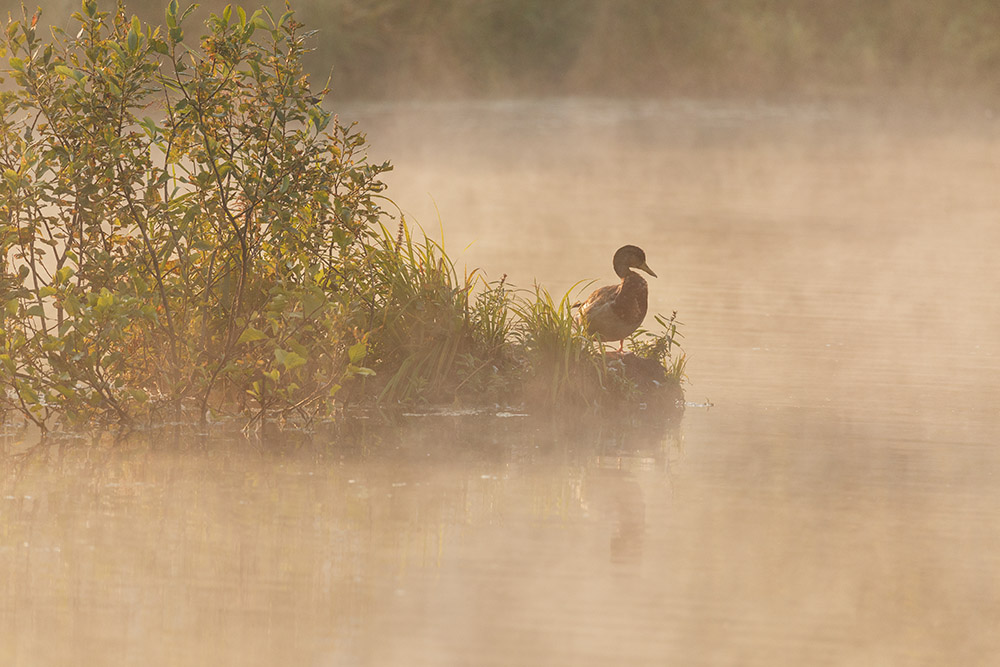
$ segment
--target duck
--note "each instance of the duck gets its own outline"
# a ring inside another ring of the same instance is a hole
[[[623,351],[624,339],[631,335],[641,324],[647,312],[648,300],[648,286],[646,280],[632,269],[638,269],[652,276],[657,277],[647,264],[644,250],[634,245],[625,245],[616,251],[613,260],[614,272],[622,279],[619,284],[602,287],[596,290],[582,303],[574,304],[580,308],[580,321],[585,326],[588,333],[609,341],[620,340],[619,353]]]

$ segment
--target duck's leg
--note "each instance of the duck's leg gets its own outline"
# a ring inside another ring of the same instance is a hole
[[[623,351],[624,338],[620,342],[620,346],[618,351],[620,355]]]

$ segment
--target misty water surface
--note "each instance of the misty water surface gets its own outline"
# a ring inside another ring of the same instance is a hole
[[[679,311],[689,363],[688,400],[711,408],[689,406],[679,424],[652,413],[639,423],[514,417],[418,417],[384,428],[363,421],[311,439],[288,435],[258,446],[238,441],[156,438],[120,446],[82,441],[4,459],[0,506],[0,664],[605,665],[990,665],[1000,650],[1000,484],[996,249],[1000,246],[1000,123],[985,113],[920,114],[895,110],[831,107],[547,100],[356,106],[340,114],[363,121],[377,158],[395,162],[389,193],[408,216],[445,241],[460,263],[527,288],[535,279],[559,295],[579,280],[612,281],[611,255],[624,242],[641,245],[659,278],[651,281],[651,313]]]

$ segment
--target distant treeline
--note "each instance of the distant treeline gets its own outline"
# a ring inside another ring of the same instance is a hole
[[[324,75],[333,68],[334,98],[511,94],[763,95],[849,93],[871,90],[928,90],[992,94],[1000,91],[1000,3],[995,0],[496,0],[316,0],[292,3],[301,21],[319,33],[307,63],[315,73]],[[148,20],[162,19],[162,0],[132,0],[128,8]],[[209,0],[204,8],[218,11],[225,2]],[[45,10],[64,16],[63,7],[48,6]]]

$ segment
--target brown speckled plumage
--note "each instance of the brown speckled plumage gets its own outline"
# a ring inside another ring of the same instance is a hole
[[[623,279],[619,284],[600,288],[592,293],[580,306],[580,315],[589,333],[600,336],[603,340],[620,340],[620,351],[623,346],[623,341],[640,326],[647,312],[648,288],[646,280],[630,269],[635,268],[646,272],[655,277],[655,273],[647,266],[643,250],[635,246],[627,245],[619,249],[614,256],[614,266],[616,274]]]

